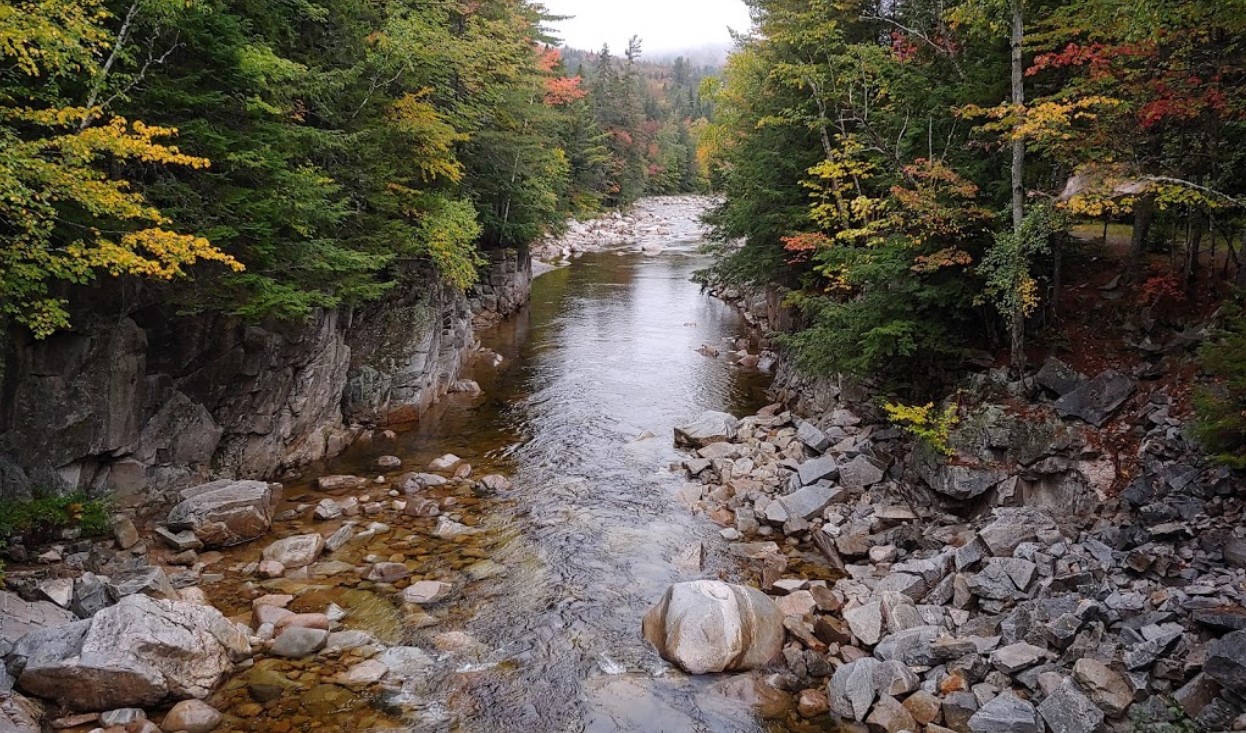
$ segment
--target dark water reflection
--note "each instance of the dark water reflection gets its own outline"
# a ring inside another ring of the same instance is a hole
[[[481,398],[451,397],[401,440],[407,465],[421,465],[441,453],[454,452],[480,469],[502,470],[514,477],[514,492],[485,501],[478,518],[488,537],[486,559],[501,565],[497,575],[473,582],[449,616],[457,621],[429,632],[463,629],[489,650],[473,660],[450,663],[419,696],[426,701],[415,729],[519,733],[760,731],[748,711],[707,692],[714,679],[690,679],[670,669],[639,636],[640,618],[673,580],[734,575],[734,565],[724,557],[716,526],[679,505],[673,495],[684,479],[669,466],[681,458],[671,441],[672,426],[710,408],[746,414],[763,404],[767,377],[697,353],[698,346],[746,335],[745,325],[729,307],[703,294],[688,277],[706,263],[691,242],[672,244],[660,257],[611,252],[588,255],[535,281],[531,306],[516,319],[484,335],[483,344],[503,356],[502,365],[478,364],[473,375],[486,391]],[[709,554],[704,571],[679,570],[671,559],[696,541],[705,541]],[[358,451],[350,460],[364,462],[391,445]]]

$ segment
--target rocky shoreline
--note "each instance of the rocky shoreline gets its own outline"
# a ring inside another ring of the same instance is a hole
[[[432,578],[419,561],[443,546],[461,546],[480,532],[463,513],[482,497],[509,489],[509,480],[498,474],[475,476],[471,466],[451,455],[437,460],[424,472],[403,471],[401,459],[387,455],[377,462],[378,478],[330,474],[315,480],[315,494],[292,506],[279,483],[224,480],[182,490],[179,503],[146,532],[125,515],[115,517],[113,538],[64,542],[40,549],[44,567],[30,566],[11,571],[0,604],[0,731],[26,733],[43,730],[45,721],[57,730],[140,733],[253,729],[254,719],[269,718],[263,730],[312,730],[324,724],[394,727],[403,713],[417,710],[437,657],[472,661],[486,650],[461,630],[433,634],[433,652],[404,643],[406,629],[436,626],[435,609],[460,593],[463,584],[497,573],[496,563],[475,558],[455,573]],[[350,721],[328,722],[345,713]]]
[[[1175,730],[1186,721],[1203,731],[1246,730],[1246,542],[1240,481],[1228,471],[1205,466],[1162,389],[1140,395],[1136,381],[1114,372],[1088,379],[1053,359],[1036,376],[1045,398],[1018,409],[1019,386],[998,372],[984,375],[950,440],[956,455],[950,461],[870,413],[845,403],[802,419],[778,404],[743,419],[710,413],[675,434],[692,453],[682,466],[690,479],[680,498],[718,523],[736,555],[752,566],[778,612],[761,616],[787,631],[779,670],[757,677],[757,685],[793,696],[799,716],[816,721],[828,713],[859,730],[994,733],[1092,733],[1103,730]],[[1121,433],[1136,437],[1136,455],[1122,456],[1102,447]],[[679,663],[689,653],[663,648],[666,658]],[[791,708],[778,704],[771,713],[782,718]],[[824,381],[820,390],[842,396]]]
[[[630,248],[650,256],[660,255],[665,249],[664,242],[703,241],[708,233],[700,220],[701,214],[717,200],[710,197],[695,195],[677,196],[651,197],[640,200],[627,212],[617,211],[596,218],[569,221],[566,231],[551,236],[533,245],[531,251],[532,259],[546,269],[558,267],[580,254],[618,248]]]
[[[1206,465],[1185,432],[1176,398],[1140,373],[1084,375],[1053,359],[1027,382],[1011,382],[1002,371],[985,371],[966,382],[949,458],[884,420],[861,385],[803,376],[767,347],[788,318],[780,294],[721,291],[761,333],[757,340],[702,346],[704,356],[775,372],[775,404],[744,418],[713,412],[677,429],[674,439],[690,454],[674,470],[688,476],[676,499],[717,523],[730,554],[757,580],[752,588],[706,579],[675,585],[636,627],[669,662],[693,674],[728,673],[732,694],[792,730],[838,729],[874,733],[1074,733],[1246,729],[1246,505],[1238,476]],[[488,649],[452,624],[447,609],[474,584],[506,572],[490,556],[497,540],[478,528],[489,499],[507,493],[508,478],[447,454],[414,471],[397,456],[384,455],[345,474],[279,483],[230,479],[184,487],[155,516],[118,514],[110,538],[83,539],[71,531],[48,546],[24,548],[28,564],[11,570],[0,606],[0,733],[58,729],[77,733],[398,728],[413,716],[443,724],[446,712],[427,705],[431,680],[486,661]],[[647,238],[700,237],[693,215],[705,200],[675,196],[573,232],[543,254],[559,260],[596,247],[645,249]],[[700,574],[707,548],[697,544],[674,562]],[[359,430],[358,438],[387,451],[392,432]]]

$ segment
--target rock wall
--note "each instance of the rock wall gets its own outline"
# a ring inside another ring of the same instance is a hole
[[[796,309],[786,304],[787,290],[775,287],[715,287],[713,291],[715,296],[735,306],[748,323],[761,333],[762,348],[775,348],[779,355],[770,392],[771,398],[790,407],[798,414],[818,422],[827,418],[844,403],[862,402],[868,399],[868,392],[845,378],[838,376],[810,376],[797,369],[788,351],[777,349],[776,335],[797,330],[801,327],[801,315]]]
[[[526,254],[497,252],[479,287],[464,295],[437,282],[429,273],[412,273],[388,298],[355,310],[319,310],[303,323],[248,324],[225,316],[179,316],[122,288],[96,289],[81,298],[74,329],[39,342],[17,332],[9,340],[0,413],[0,497],[22,495],[36,488],[112,493],[120,505],[138,505],[168,491],[215,477],[263,478],[340,452],[364,426],[412,422],[456,379],[474,343],[473,324],[505,318],[527,302],[532,268]]]

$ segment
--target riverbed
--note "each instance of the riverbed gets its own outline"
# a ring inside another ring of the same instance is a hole
[[[482,351],[467,375],[482,385],[481,395],[450,395],[413,427],[394,438],[367,441],[313,474],[375,474],[378,457],[393,454],[404,461],[401,471],[422,470],[441,454],[452,453],[472,465],[475,476],[497,472],[511,478],[511,488],[491,494],[448,487],[430,490],[449,516],[477,532],[448,540],[434,535],[434,520],[397,521],[391,532],[349,546],[334,557],[356,565],[384,558],[406,563],[417,579],[448,581],[457,589],[451,601],[412,613],[388,606],[386,592],[348,572],[301,582],[287,578],[265,582],[262,591],[295,593],[294,609],[320,611],[330,601],[350,612],[344,622],[393,643],[421,647],[435,662],[403,689],[345,695],[321,683],[349,663],[281,663],[278,671],[303,683],[245,724],[248,730],[293,730],[350,726],[434,731],[733,732],[764,730],[729,680],[687,677],[664,662],[640,636],[640,620],[671,582],[699,578],[738,579],[738,563],[727,556],[717,525],[678,502],[678,489],[686,482],[671,438],[673,426],[710,409],[750,415],[764,404],[768,375],[697,351],[706,343],[726,352],[748,335],[747,326],[732,308],[704,293],[690,276],[708,263],[685,198],[668,207],[667,238],[626,241],[581,254],[535,281],[530,306],[515,318],[481,334]],[[221,702],[233,712],[258,713],[246,691],[250,671],[225,688]],[[287,506],[304,508],[324,497],[306,484],[287,487]],[[290,531],[333,532],[335,522],[307,522],[305,509]],[[648,203],[660,219],[664,202]],[[228,610],[244,613],[244,597]]]

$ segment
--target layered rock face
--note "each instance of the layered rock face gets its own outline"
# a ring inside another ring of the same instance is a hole
[[[303,322],[250,324],[225,316],[181,316],[120,284],[94,289],[76,299],[75,329],[38,342],[19,332],[10,335],[0,405],[0,496],[24,495],[32,486],[110,492],[122,506],[150,501],[153,486],[165,491],[194,485],[215,477],[260,478],[337,453],[353,439],[352,424],[381,425],[413,420],[457,379],[467,353],[474,346],[473,323],[507,316],[527,302],[531,268],[527,255],[498,253],[476,290],[464,295],[438,283],[430,273],[414,273],[386,299],[358,310],[320,310]]]

